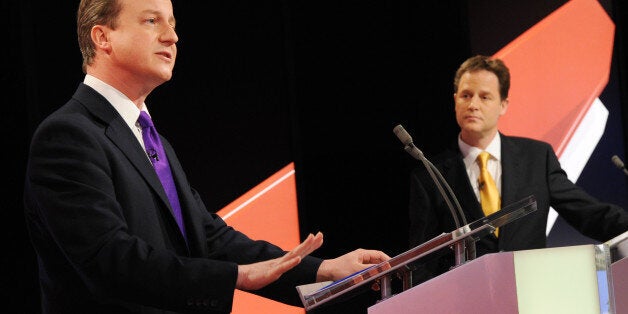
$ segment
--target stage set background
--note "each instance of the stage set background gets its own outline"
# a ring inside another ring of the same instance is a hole
[[[325,232],[325,244],[315,255],[332,258],[358,247],[381,249],[393,256],[407,249],[407,197],[409,169],[421,165],[406,154],[391,128],[402,123],[429,159],[459,132],[454,120],[451,81],[457,65],[473,53],[493,54],[566,1],[491,1],[487,0],[451,1],[333,1],[323,2],[274,0],[270,1],[174,1],[180,51],[173,79],[154,91],[147,101],[159,129],[173,143],[193,185],[198,189],[211,212],[219,210],[286,165],[295,162],[301,236],[316,231]],[[45,116],[68,100],[83,77],[75,29],[76,1],[8,0],[1,3],[3,29],[9,30],[2,51],[2,120],[6,177],[2,200],[3,233],[8,250],[3,256],[5,306],[21,313],[39,313],[36,258],[27,237],[22,210],[22,185],[28,142],[35,127]],[[616,154],[626,161],[628,101],[626,97],[626,4],[618,0],[600,1],[617,25],[611,77],[600,98],[609,111],[606,131],[577,183],[596,197],[628,208],[628,180],[609,161]],[[595,243],[573,231],[559,219],[549,238],[552,246]],[[369,292],[317,312],[363,313],[378,295]]]

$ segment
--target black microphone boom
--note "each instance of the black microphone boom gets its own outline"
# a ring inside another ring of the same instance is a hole
[[[459,221],[458,216],[462,219],[463,225],[467,224],[466,218],[456,197],[451,188],[440,172],[424,155],[413,143],[413,139],[403,127],[402,125],[397,125],[393,130],[393,131],[402,143],[405,145],[404,150],[416,159],[421,161],[424,165],[448,206],[457,228],[462,226]],[[441,183],[442,181],[450,195],[446,194],[442,187]],[[451,202],[451,198],[456,205],[455,209]]]
[[[466,218],[460,205],[453,191],[438,169],[434,166],[414,144],[412,138],[402,125],[398,125],[394,127],[393,131],[402,143],[405,145],[404,150],[416,159],[420,160],[423,164],[428,172],[432,180],[438,189],[441,195],[444,199],[449,209],[457,229],[462,227],[458,216],[462,220],[463,224],[467,225]],[[463,264],[465,257],[469,260],[474,259],[476,255],[475,244],[471,237],[463,242],[459,242],[454,245],[454,258],[457,266]],[[444,184],[449,194],[446,193],[442,186]],[[452,203],[452,199],[456,206],[455,209]]]

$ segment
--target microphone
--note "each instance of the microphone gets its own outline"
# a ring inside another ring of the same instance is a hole
[[[461,225],[458,216],[462,219],[464,225],[467,224],[466,218],[458,201],[453,191],[438,169],[425,157],[421,150],[416,147],[413,143],[413,139],[405,129],[399,124],[393,128],[393,131],[402,143],[405,145],[404,150],[416,159],[420,160],[424,165],[429,174],[445,201],[449,209],[457,229],[463,226]],[[469,246],[464,248],[464,244],[459,242],[455,247],[455,257],[456,265],[460,265],[462,262],[462,256],[465,250],[469,259],[475,258],[475,243],[471,239],[467,241]],[[441,182],[444,184],[449,194],[445,193],[443,188]],[[456,205],[455,209],[452,203],[452,199]]]
[[[448,206],[457,228],[461,227],[458,217],[459,215],[465,226],[467,224],[465,216],[455,195],[445,179],[442,176],[440,172],[424,155],[421,150],[416,147],[413,143],[413,139],[401,124],[394,127],[393,131],[397,136],[401,142],[405,145],[404,150],[416,159],[420,160],[423,163],[431,177]],[[441,185],[441,181],[444,183],[451,197],[445,193]],[[451,199],[453,199],[456,205],[456,211],[451,203]],[[438,176],[438,180],[436,176]]]
[[[147,154],[150,159],[155,161],[156,162],[160,161],[159,160],[159,157],[157,152],[153,149],[149,149],[148,151],[147,149]]]
[[[628,170],[625,166],[622,160],[616,155],[613,155],[611,159],[612,161],[616,166],[618,168],[621,170],[623,170],[624,174],[628,175]]]

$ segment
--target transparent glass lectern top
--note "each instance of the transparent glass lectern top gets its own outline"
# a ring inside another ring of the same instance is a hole
[[[628,231],[623,233],[604,243],[603,244],[607,249],[609,251],[611,263],[621,260],[624,258],[628,258]]]
[[[389,260],[370,267],[337,281],[311,284],[296,287],[303,303],[305,310],[310,310],[346,295],[357,288],[368,284],[372,284],[383,276],[387,276],[414,261],[443,248],[450,246],[459,241],[463,241],[470,237],[475,241],[499,228],[536,210],[536,199],[532,195],[498,210],[500,211],[456,229],[449,233],[444,233],[430,240],[394,257]]]

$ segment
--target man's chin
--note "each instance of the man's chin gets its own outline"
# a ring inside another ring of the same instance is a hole
[[[465,124],[461,126],[461,128],[462,132],[471,134],[476,133],[481,133],[482,131],[482,126],[477,123],[465,123]]]
[[[484,136],[482,135],[486,133],[486,131],[480,128],[463,128],[461,131],[462,134],[465,135],[470,138],[478,138]]]
[[[159,79],[161,82],[160,84],[164,83],[171,80],[173,74],[170,70],[170,72],[164,72],[160,73],[159,78]]]

